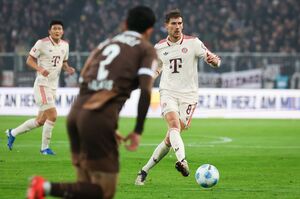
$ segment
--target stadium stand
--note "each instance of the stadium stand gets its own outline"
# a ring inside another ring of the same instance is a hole
[[[263,88],[275,88],[277,75],[280,67],[286,67],[285,72],[290,82],[294,73],[300,72],[300,60],[299,56],[300,48],[300,5],[298,0],[287,0],[283,1],[277,0],[191,0],[187,1],[179,0],[167,0],[163,1],[155,0],[54,0],[46,1],[24,0],[20,1],[0,0],[0,72],[13,69],[14,77],[14,85],[21,86],[30,86],[35,75],[25,67],[24,61],[30,48],[37,39],[47,36],[48,22],[52,19],[62,19],[65,24],[65,34],[64,38],[70,42],[71,58],[70,62],[79,70],[88,54],[82,52],[88,52],[106,37],[121,31],[124,12],[137,4],[143,4],[151,6],[155,12],[158,19],[152,39],[153,44],[165,37],[164,20],[165,11],[175,8],[181,8],[185,21],[184,28],[186,33],[197,36],[205,43],[207,47],[215,52],[221,52],[222,66],[218,71],[213,70],[200,64],[200,71],[205,73],[219,73],[248,70],[259,68],[264,70],[261,84]],[[220,77],[216,77],[215,83],[209,85],[204,83],[201,87],[224,87],[220,83]],[[61,86],[75,85],[72,78],[66,81],[61,82]],[[289,86],[295,86],[289,82]]]
[[[70,0],[51,0],[46,3],[42,1],[28,0],[18,1],[0,0],[0,37],[1,41],[0,46],[0,52],[12,52],[28,50],[36,39],[45,36],[49,20],[55,18],[63,19],[66,23],[65,38],[71,42],[71,51],[88,51],[95,47],[95,45],[106,37],[108,33],[113,34],[120,31],[121,25],[122,17],[127,9],[141,2],[152,7],[155,11],[160,21],[157,25],[153,41],[156,41],[164,37],[163,20],[164,11],[176,7],[182,8],[186,23],[185,26],[185,31],[198,36],[211,48],[215,51],[224,52],[284,52],[291,53],[300,51],[300,15],[300,3],[296,0],[288,0],[284,1],[274,0],[237,0],[233,1],[203,0],[178,1],[172,0],[161,1],[157,0],[146,0],[142,1],[134,0],[78,0],[74,1]]]

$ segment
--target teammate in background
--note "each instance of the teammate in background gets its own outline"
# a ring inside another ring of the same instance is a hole
[[[45,38],[38,40],[32,48],[26,61],[27,65],[37,71],[37,74],[34,85],[34,95],[36,103],[39,107],[39,111],[37,117],[28,120],[19,126],[13,129],[8,129],[6,132],[8,139],[7,147],[12,150],[16,136],[38,127],[43,126],[42,137],[41,153],[45,155],[54,155],[54,152],[49,147],[52,132],[57,116],[55,105],[55,97],[60,73],[62,69],[71,74],[75,73],[75,69],[69,66],[67,62],[69,53],[69,44],[65,41],[61,39],[63,35],[63,23],[60,21],[51,21],[48,32],[49,32],[49,36]]]
[[[71,144],[72,162],[77,172],[77,182],[71,183],[55,183],[49,182],[38,176],[34,177],[31,182],[27,195],[29,199],[40,199],[47,195],[72,199],[81,199],[85,198],[92,199],[98,199],[103,198],[108,199],[113,198],[116,188],[119,169],[118,135],[116,131],[118,124],[119,113],[123,105],[130,95],[133,90],[139,87],[141,91],[138,106],[138,113],[135,128],[125,139],[126,142],[125,147],[129,150],[136,150],[139,143],[150,101],[153,77],[157,68],[157,57],[155,49],[148,41],[153,31],[153,27],[155,22],[155,17],[153,12],[149,7],[139,6],[129,10],[126,22],[127,30],[111,39],[107,39],[96,48],[91,54],[87,60],[84,67],[81,72],[81,80],[80,93],[72,107],[67,122],[67,128]]]
[[[136,185],[144,185],[149,170],[157,164],[169,151],[172,146],[177,159],[175,166],[178,171],[184,176],[189,176],[189,169],[185,154],[184,144],[180,134],[183,130],[189,127],[193,113],[196,107],[198,99],[198,72],[197,68],[198,58],[203,58],[211,66],[215,68],[220,67],[220,58],[209,51],[199,39],[195,37],[185,35],[182,33],[183,27],[183,19],[180,11],[177,9],[166,14],[165,21],[165,26],[168,33],[167,38],[162,40],[155,45],[159,59],[159,69],[156,75],[159,75],[162,70],[162,73],[160,83],[160,103],[165,121],[167,122],[168,128],[165,139],[157,146],[149,160],[142,168],[139,172],[135,182]]]

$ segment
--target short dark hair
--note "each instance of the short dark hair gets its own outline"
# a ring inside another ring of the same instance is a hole
[[[63,22],[59,20],[52,20],[49,25],[49,31],[53,25],[62,25],[60,26],[64,27]]]
[[[179,9],[174,9],[166,13],[165,18],[165,23],[169,23],[170,19],[173,18],[179,18],[179,17],[183,18]]]
[[[155,17],[154,13],[151,8],[144,6],[137,6],[129,10],[127,17],[127,22],[128,30],[132,30],[141,33],[145,32],[148,28],[153,27],[156,21],[156,17]]]

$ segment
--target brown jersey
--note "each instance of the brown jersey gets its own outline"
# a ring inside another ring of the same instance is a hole
[[[85,65],[81,73],[81,87],[80,92],[81,94],[90,93],[91,95],[90,99],[86,101],[83,107],[87,109],[96,109],[100,107],[110,99],[114,98],[122,103],[130,96],[131,91],[139,87],[138,79],[139,75],[148,75],[153,76],[157,66],[156,62],[157,58],[156,52],[152,45],[147,41],[141,38],[139,33],[131,31],[126,31],[110,39],[109,39],[99,44],[98,48],[92,52]]]

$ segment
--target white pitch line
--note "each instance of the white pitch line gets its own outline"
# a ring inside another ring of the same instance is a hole
[[[234,140],[228,137],[224,137],[208,136],[201,136],[203,139],[203,137],[206,138],[211,138],[216,140],[212,141],[200,143],[198,142],[186,143],[184,144],[187,146],[192,147],[196,147],[205,145],[205,146],[209,145],[209,146],[217,144],[223,144],[228,143],[233,141]],[[146,144],[141,144],[141,146],[153,146],[152,142],[151,144],[145,143]]]
[[[215,140],[208,142],[195,142],[185,143],[186,148],[187,147],[196,148],[220,147],[233,148],[240,148],[259,149],[300,149],[300,146],[274,146],[268,145],[270,146],[252,145],[238,145],[228,144],[234,140],[228,137],[205,136],[200,136],[206,138],[211,138],[215,139]],[[29,147],[34,146],[38,143],[39,145],[39,142],[32,142],[30,143],[25,143],[15,144],[19,147]],[[141,143],[140,146],[143,147],[155,147],[160,143],[158,142],[156,143]],[[54,141],[53,144],[60,145],[69,145],[69,141],[61,140],[57,140],[59,141]]]
[[[186,148],[187,147],[196,148],[205,148],[212,147],[210,148],[218,147],[223,148],[233,148],[233,149],[237,148],[242,149],[242,148],[255,149],[300,149],[300,146],[271,146],[249,145],[218,145],[220,144],[215,145],[202,143],[194,144],[196,143],[185,143]],[[29,143],[16,144],[15,148],[20,148],[24,147],[25,148],[35,146],[39,146],[40,142],[35,143],[37,144],[33,143],[29,144]],[[156,143],[144,143],[140,144],[140,147],[155,147],[160,143],[158,142]],[[58,141],[60,142],[53,142],[53,145],[58,145],[67,147],[69,145],[68,142]]]
[[[247,145],[220,145],[204,144],[198,143],[200,144],[194,144],[185,143],[185,145],[186,147],[197,148],[219,147],[232,148],[241,148],[258,149],[300,149],[300,146],[261,146],[257,145],[251,146]],[[139,146],[148,147],[154,147],[158,145],[159,143],[154,144],[152,143],[144,143],[146,144],[142,144]]]

